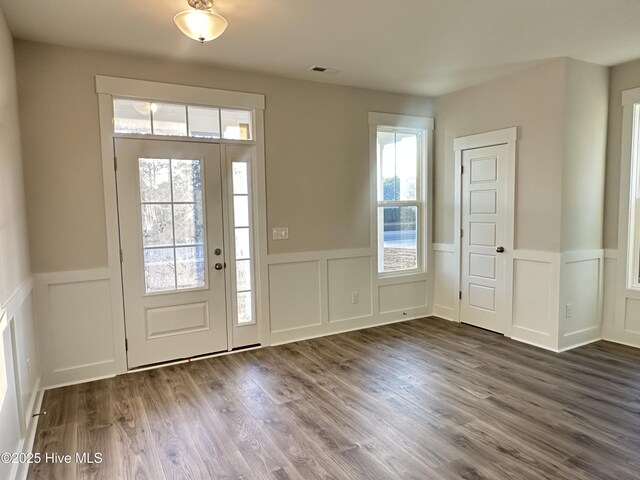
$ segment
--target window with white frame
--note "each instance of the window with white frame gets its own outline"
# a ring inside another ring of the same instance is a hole
[[[370,114],[370,122],[375,126],[376,152],[376,226],[378,269],[379,274],[395,274],[418,273],[424,271],[424,257],[423,252],[425,225],[425,165],[427,132],[425,128],[390,126],[375,123],[376,115],[381,115],[383,122],[385,117],[397,117],[384,114]]]
[[[629,275],[629,288],[640,289],[640,103],[633,104],[633,128],[632,133],[630,189],[629,220],[629,249],[628,260],[630,263],[628,267]]]
[[[114,130],[115,134],[134,135],[156,135],[201,138],[239,140],[252,140],[253,136],[252,127],[252,112],[247,110],[157,102],[136,99],[122,98],[115,98],[113,102],[114,112]]]
[[[232,175],[233,219],[233,227],[235,239],[235,266],[236,296],[235,301],[237,324],[242,325],[255,323],[254,317],[253,298],[254,257],[253,252],[253,230],[251,210],[251,172],[250,155],[242,159],[231,161]]]

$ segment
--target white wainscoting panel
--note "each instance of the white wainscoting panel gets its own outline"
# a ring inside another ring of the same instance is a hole
[[[20,427],[19,400],[19,393],[16,387],[16,377],[17,371],[13,358],[11,329],[8,320],[3,320],[4,327],[0,333],[0,429],[0,452],[20,452],[20,441],[24,437]],[[0,477],[10,479],[15,478],[17,465],[0,462]]]
[[[110,286],[108,280],[95,280],[88,282],[81,282],[53,285],[49,287],[50,326],[52,336],[48,339],[56,352],[55,372],[61,372],[76,368],[81,365],[97,365],[112,362],[114,357],[111,342],[101,342],[97,339],[111,337]]]
[[[556,350],[558,333],[557,318],[559,290],[559,269],[560,255],[550,252],[530,252],[519,250],[514,252],[513,265],[513,310],[510,336],[514,339],[552,350]]]
[[[363,249],[323,251],[270,255],[267,260],[268,265],[271,341],[273,345],[416,318],[427,317],[430,313],[427,303],[428,277],[426,273],[381,279],[373,272],[372,250]],[[353,295],[357,291],[358,303],[352,303]]]
[[[380,313],[404,312],[408,309],[423,307],[427,307],[427,281],[419,281],[415,282],[379,286],[379,309]]]
[[[612,256],[608,251],[605,251],[604,262],[603,301],[602,335],[605,339],[608,335],[608,332],[614,328],[616,292],[616,276],[617,260],[616,256]]]
[[[561,273],[561,290],[559,310],[559,340],[558,349],[562,351],[592,342],[601,339],[602,312],[603,306],[603,250],[585,250],[581,251],[567,252],[562,254]]]
[[[454,250],[454,244],[433,244],[434,254],[433,253],[434,284],[433,315],[449,320],[458,321],[455,307],[458,299],[458,293],[455,286],[457,284],[455,255]]]
[[[329,322],[342,321],[372,315],[372,278],[371,274],[372,264],[370,255],[363,257],[328,259],[327,264],[328,316]],[[354,303],[354,294],[358,302]]]
[[[33,405],[37,397],[40,381],[40,376],[38,342],[33,306],[33,296],[31,291],[14,313],[12,325],[14,355],[18,381],[17,385],[20,397],[19,403],[23,426],[27,427],[31,421],[32,417]]]
[[[507,285],[507,296],[512,299],[510,325],[505,334],[513,339],[555,351],[565,350],[601,339],[603,308],[607,308],[611,318],[615,294],[605,291],[605,285],[612,285],[616,260],[605,260],[604,250],[588,250],[562,253],[558,252],[514,250],[511,259],[512,283]],[[434,244],[434,301],[432,315],[457,321],[458,301],[457,283],[459,274],[456,270],[455,245]],[[565,318],[567,302],[571,305],[571,318]]]
[[[0,309],[0,452],[28,453],[32,449],[38,418],[32,415],[39,411],[42,399],[40,362],[37,341],[37,330],[33,306],[33,280],[30,276]],[[25,479],[27,474],[28,464],[20,464],[0,463],[0,478],[15,479]]]
[[[269,265],[270,314],[272,335],[283,332],[307,327],[320,325],[322,323],[320,261],[302,261],[273,265]]]
[[[41,336],[40,344],[43,357],[43,385],[48,388],[55,386],[86,381],[93,379],[116,375],[117,371],[115,361],[111,285],[108,268],[82,271],[40,274],[36,275],[36,295],[37,315]]]
[[[608,249],[604,252],[605,271],[604,292],[604,308],[602,330],[602,337],[606,340],[626,345],[640,348],[640,291],[623,288],[626,282],[624,278],[626,268],[624,264],[627,255],[620,255],[618,250]]]
[[[624,331],[636,335],[640,335],[640,300],[631,298],[627,298],[626,302],[624,327]]]

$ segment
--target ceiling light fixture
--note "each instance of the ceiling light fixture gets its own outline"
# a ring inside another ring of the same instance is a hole
[[[187,36],[202,43],[213,40],[221,35],[225,30],[228,23],[226,19],[219,15],[210,11],[213,5],[211,0],[186,0],[193,10],[184,10],[175,15],[174,20],[177,27]]]

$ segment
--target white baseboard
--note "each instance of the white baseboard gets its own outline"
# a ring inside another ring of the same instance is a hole
[[[606,333],[603,331],[602,340],[630,347],[640,348],[640,343],[636,343],[620,337],[616,336],[616,332],[610,332]]]
[[[455,318],[455,312],[453,308],[448,307],[440,305],[433,305],[432,315],[449,321],[459,322]]]
[[[600,324],[577,331],[561,335],[560,340],[560,344],[558,347],[558,351],[564,351],[594,342],[602,338],[601,331],[601,325]]]
[[[425,318],[431,316],[425,313],[424,315],[405,316],[398,318],[369,323],[364,325],[352,326],[333,329],[331,331],[313,332],[301,332],[289,338],[284,338],[273,340],[273,334],[271,346],[274,346],[301,341],[332,335],[371,328],[378,326],[386,325]]]
[[[535,340],[528,339],[523,337],[511,336],[511,340],[513,340],[533,346],[556,353],[558,353],[558,350],[552,346],[543,343]]]
[[[594,338],[587,340],[561,348],[557,350],[559,353],[567,351],[587,345],[602,340],[602,338],[598,336],[597,338]]]
[[[26,454],[31,453],[33,450],[36,434],[40,416],[33,416],[41,411],[44,394],[44,389],[38,388],[34,396],[34,400],[31,406],[31,419],[25,436],[21,441],[19,449],[21,453]],[[27,478],[30,464],[26,463],[16,464],[13,474],[16,480],[24,480]],[[38,385],[41,383],[38,380]]]
[[[47,372],[43,374],[44,380],[43,384],[45,389],[49,389],[93,381],[95,380],[112,377],[116,375],[115,368],[113,359],[108,361],[98,362],[91,364]]]
[[[555,344],[554,339],[551,335],[544,333],[526,329],[515,326],[512,326],[511,333],[509,337],[514,340],[551,351],[557,352],[557,348]]]

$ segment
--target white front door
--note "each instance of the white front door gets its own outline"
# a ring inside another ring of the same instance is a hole
[[[462,151],[463,172],[462,177],[462,199],[461,300],[460,321],[500,333],[505,333],[507,318],[505,304],[505,244],[507,237],[506,227],[507,197],[507,144]]]
[[[227,350],[228,346],[223,208],[220,146],[215,144],[133,139],[116,139],[117,177],[125,316],[129,368]]]

